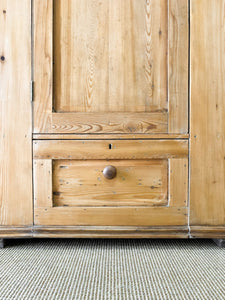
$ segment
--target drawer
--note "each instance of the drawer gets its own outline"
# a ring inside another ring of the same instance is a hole
[[[167,172],[169,163],[165,160],[112,160],[108,161],[104,160],[90,160],[86,161],[68,160],[55,160],[52,165],[53,195],[53,207],[64,206],[72,207],[79,206],[145,206],[168,205],[168,200],[167,193],[168,179]]]
[[[92,140],[85,141],[74,140],[42,140],[34,142],[33,148],[34,152],[34,197],[35,225],[54,225],[79,226],[83,225],[102,226],[141,226],[186,225],[187,221],[188,158],[188,141],[184,140]]]

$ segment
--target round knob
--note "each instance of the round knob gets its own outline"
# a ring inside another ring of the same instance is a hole
[[[117,171],[115,167],[113,166],[106,166],[103,171],[103,174],[106,179],[112,179],[116,177]]]

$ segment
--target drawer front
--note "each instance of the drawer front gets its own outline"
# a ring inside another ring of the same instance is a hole
[[[187,221],[188,157],[188,142],[184,140],[136,141],[117,140],[107,141],[59,141],[54,140],[50,141],[34,141],[34,191],[35,225],[63,225],[124,226],[150,226],[173,225],[186,225]]]
[[[86,161],[68,160],[55,160],[52,165],[53,195],[53,207],[60,207],[65,206],[70,207],[83,206],[94,207],[109,206],[113,207],[120,206],[147,206],[168,205],[168,200],[167,194],[168,188],[168,162],[165,160],[112,160],[108,161],[104,160],[90,160]],[[110,179],[107,178],[107,171],[110,172],[110,167],[116,172],[114,178]]]

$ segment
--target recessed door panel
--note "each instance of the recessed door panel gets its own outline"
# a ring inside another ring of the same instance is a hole
[[[168,24],[167,1],[125,0],[108,1],[96,0],[56,0],[54,4],[54,94],[54,108],[56,112],[151,112],[167,110],[167,76]]]

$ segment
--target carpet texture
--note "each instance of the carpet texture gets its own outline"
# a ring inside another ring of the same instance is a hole
[[[0,299],[4,300],[11,299],[52,299],[56,300],[69,299],[91,299],[96,300],[111,299],[141,299],[206,299],[225,300],[225,249],[220,249],[210,240],[91,240],[61,239],[31,240],[10,241],[6,247],[0,250]]]

